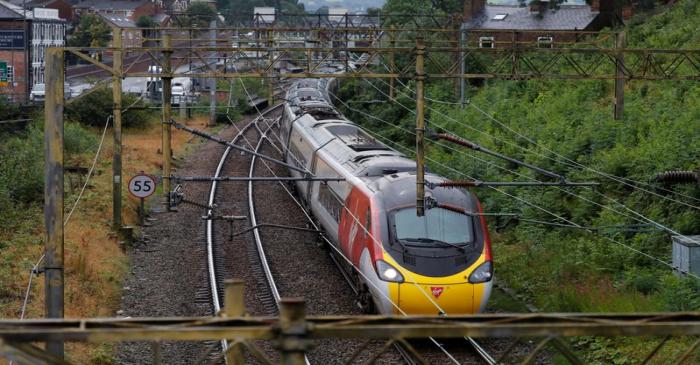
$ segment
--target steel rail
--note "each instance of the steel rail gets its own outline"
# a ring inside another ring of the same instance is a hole
[[[218,284],[214,260],[213,220],[207,220],[206,225],[207,258],[208,272],[214,315],[218,314],[221,310],[221,304],[218,293]],[[227,146],[216,168],[214,176],[216,178],[220,176],[225,162],[232,149],[232,146]],[[248,129],[256,123],[265,114],[262,114],[249,123],[236,134],[231,143],[233,143],[244,135]],[[209,207],[213,206],[218,185],[218,180],[213,180],[211,187],[208,202]],[[221,341],[222,348],[224,352],[229,348],[226,339]],[[213,209],[207,209],[207,216],[213,215]],[[278,108],[276,107],[264,112],[267,113]]]
[[[249,218],[257,249],[260,260],[271,291],[278,309],[280,309],[280,302],[282,299],[276,284],[267,259],[261,237],[257,220],[254,198],[254,180],[248,180],[248,196]],[[257,123],[262,120],[265,120],[264,115],[283,106],[285,104],[278,104],[278,105],[262,113],[255,120],[255,126],[260,136],[255,149],[256,154],[252,155],[249,172],[249,178],[254,177],[255,165],[257,161],[257,157],[261,155],[260,152],[265,140],[268,140],[267,134],[270,132],[276,123],[269,124],[263,132]],[[310,361],[305,353],[304,360],[306,365],[310,365]]]
[[[339,262],[332,252],[329,251],[329,255],[339,270],[351,289],[356,295],[359,294],[358,289],[353,283],[351,278]],[[411,356],[409,351],[404,348],[400,343],[394,343],[394,346],[399,354],[408,365],[414,365],[419,363]],[[254,217],[251,213],[251,221],[252,227],[245,231],[253,231],[256,238],[256,245],[259,239],[258,228],[265,225],[263,224],[257,225]],[[256,148],[256,152],[263,140],[268,138],[266,136],[269,129],[263,133],[256,124],[256,127],[261,135],[261,137]],[[252,184],[255,180],[249,180],[249,197],[252,197]],[[262,258],[264,255],[262,245],[258,246],[261,254],[261,262],[266,262],[266,259]],[[309,218],[311,213],[306,210],[302,205],[297,205]],[[250,176],[253,176],[253,164],[251,164]],[[250,207],[254,206],[250,198],[249,203]],[[280,137],[276,135],[277,139],[281,142]],[[274,147],[274,143],[268,139],[268,140]],[[265,265],[266,273],[269,268]],[[307,364],[309,364],[307,357],[306,359]],[[253,212],[252,207],[249,211]],[[318,229],[313,231],[320,232]],[[282,180],[278,180],[280,183]],[[270,273],[270,279],[272,276]]]
[[[255,228],[252,231],[254,236],[255,242],[264,272],[267,278],[272,293],[279,310],[279,303],[281,298],[269,265],[264,249],[258,226],[254,200],[253,196],[254,190],[253,185],[253,181],[248,181],[248,197],[249,217],[251,226]],[[255,165],[257,156],[253,155],[251,160],[249,172],[249,177],[254,176]],[[256,153],[260,150],[266,137],[265,133],[261,134],[255,149]]]

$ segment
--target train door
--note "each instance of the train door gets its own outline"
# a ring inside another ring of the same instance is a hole
[[[293,127],[290,134],[289,143],[289,147],[287,157],[287,162],[300,168],[310,170],[311,158],[313,154],[313,149],[311,145],[301,134],[298,128]],[[307,191],[308,193],[308,182],[304,181],[297,181],[296,185],[299,194],[304,200],[308,201]],[[301,177],[301,172],[290,170],[291,177]]]
[[[314,181],[311,186],[310,193],[310,201],[316,217],[322,225],[324,229],[330,237],[332,242],[336,245],[338,244],[338,231],[341,213],[343,209],[344,182],[324,181]],[[317,176],[322,177],[340,177],[342,176],[317,154],[315,158],[313,173]]]

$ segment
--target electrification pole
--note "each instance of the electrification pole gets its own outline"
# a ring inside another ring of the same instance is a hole
[[[416,212],[419,217],[424,215],[425,204],[424,166],[424,133],[425,129],[424,120],[424,84],[425,80],[424,69],[424,62],[425,46],[422,38],[417,38],[416,43],[416,132]]]
[[[209,79],[210,95],[210,112],[209,125],[213,127],[216,123],[216,85],[217,83],[216,78],[212,77]],[[217,21],[213,19],[210,23],[210,46],[214,48],[216,47],[216,33]],[[216,56],[218,52],[214,51],[214,69],[218,68],[217,67],[217,59]]]
[[[267,33],[268,39],[268,55],[269,68],[267,84],[268,90],[268,107],[271,107],[274,103],[274,55],[272,49],[274,48],[273,39],[274,34],[272,28],[269,28]]]
[[[118,232],[122,225],[121,217],[122,163],[122,117],[121,113],[122,103],[122,79],[121,75],[122,69],[122,54],[121,50],[122,44],[122,30],[118,29],[113,32],[113,46],[116,50],[113,53],[113,77],[112,81],[113,85],[113,105],[114,139],[113,170],[113,229]]]
[[[391,25],[390,34],[390,46],[391,50],[389,54],[389,64],[390,68],[389,73],[395,73],[396,66],[395,61],[395,52],[392,50],[396,48],[396,29],[395,25]],[[395,78],[391,77],[389,81],[390,83],[389,96],[390,100],[395,100]]]
[[[46,94],[45,101],[45,176],[44,199],[44,214],[46,234],[45,253],[45,292],[46,318],[64,318],[64,174],[64,125],[63,121],[64,99],[64,53],[62,48],[46,48],[45,60],[46,64],[45,73]],[[64,346],[62,340],[52,340],[47,342],[47,353],[60,358],[64,358]]]
[[[165,197],[165,202],[166,206],[170,211],[170,204],[169,193],[171,189],[171,180],[170,182],[172,153],[171,146],[171,96],[172,72],[171,57],[173,53],[170,34],[163,34],[163,73],[166,75],[162,77],[163,83],[163,105],[162,138],[163,164],[163,193]]]
[[[624,89],[625,85],[624,62],[624,53],[623,51],[626,46],[626,32],[620,32],[616,38],[616,46],[617,50],[616,59],[615,94],[614,119],[619,120],[623,119],[624,109]]]
[[[465,53],[463,50],[466,45],[466,35],[467,30],[464,24],[460,27],[460,47],[461,51],[459,56],[460,58],[460,71],[461,75],[466,74],[466,66]],[[466,78],[460,76],[459,80],[460,84],[460,105],[463,110],[465,106],[466,92]]]

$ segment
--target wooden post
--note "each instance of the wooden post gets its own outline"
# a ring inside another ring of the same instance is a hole
[[[616,42],[617,53],[616,62],[615,96],[616,99],[614,109],[614,120],[620,120],[623,118],[624,110],[624,91],[625,85],[624,62],[624,53],[623,51],[626,46],[626,32],[621,32],[617,35]]]
[[[273,65],[274,59],[274,55],[272,51],[273,47],[273,33],[272,28],[269,28],[267,33],[268,39],[268,57],[269,63],[268,67],[269,71],[267,76],[268,76],[267,84],[268,88],[268,107],[272,107],[274,103],[274,69]]]
[[[464,76],[466,73],[466,66],[465,53],[463,49],[466,47],[467,33],[467,29],[463,24],[460,31],[460,48],[461,50],[459,54],[460,60],[460,75],[461,73],[460,82],[460,105],[461,109],[465,109],[466,93],[466,79]]]
[[[122,76],[121,78],[123,58],[121,49],[113,52],[113,69],[112,73],[113,97],[114,146],[113,163],[113,229],[118,232],[122,225],[121,215],[122,209],[122,148],[122,117],[121,113],[122,103]],[[122,29],[116,29],[113,33],[113,48],[120,49],[122,46]]]
[[[46,318],[64,318],[64,312],[64,171],[64,124],[63,120],[64,100],[64,56],[63,49],[50,47],[46,50],[45,59],[46,64],[45,71],[46,94],[45,101],[45,176],[44,199],[44,215],[46,231],[45,250],[45,292]],[[47,341],[47,353],[62,359],[64,355],[64,343],[60,340]]]
[[[395,25],[391,25],[390,34],[390,46],[391,50],[389,54],[389,59],[390,73],[395,73],[396,66],[395,61],[395,55],[394,50],[396,46],[396,29]],[[395,78],[391,77],[389,81],[390,81],[389,97],[391,101],[395,99]]]
[[[416,43],[416,132],[416,212],[419,217],[424,215],[425,204],[424,165],[424,133],[425,129],[424,120],[424,83],[425,79],[424,70],[424,62],[425,46],[422,38],[417,38]]]
[[[244,281],[239,279],[226,279],[224,282],[225,289],[224,304],[224,312],[226,317],[242,317],[245,313],[244,290]],[[236,345],[233,349],[229,349],[226,358],[226,362],[228,365],[237,364],[244,364],[245,362],[242,346]]]
[[[280,316],[279,316],[281,335],[280,344],[280,363],[284,365],[305,365],[305,354],[308,344],[303,338],[307,332],[305,316],[305,307],[303,299],[293,298],[291,299],[282,299],[280,302]]]
[[[163,73],[166,74],[162,77],[163,83],[163,105],[162,138],[163,164],[163,192],[165,199],[165,205],[170,211],[170,202],[169,195],[171,188],[171,180],[170,182],[172,153],[171,146],[171,108],[172,74],[171,57],[173,53],[170,34],[163,34]]]
[[[217,79],[213,77],[209,78],[210,96],[210,112],[209,125],[213,127],[216,123],[216,99]],[[216,33],[217,21],[213,19],[210,23],[210,47],[216,47]],[[214,63],[214,70],[217,66],[216,60]],[[217,55],[216,51],[214,54]]]

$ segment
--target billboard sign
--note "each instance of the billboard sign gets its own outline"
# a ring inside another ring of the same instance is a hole
[[[0,87],[6,87],[8,84],[7,63],[4,61],[0,61]]]
[[[37,19],[52,19],[59,20],[59,14],[58,9],[46,8],[34,8],[33,10],[34,18]]]
[[[25,39],[23,30],[6,30],[2,29],[0,32],[0,49],[25,49]]]

